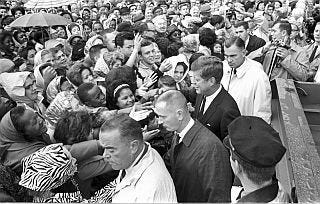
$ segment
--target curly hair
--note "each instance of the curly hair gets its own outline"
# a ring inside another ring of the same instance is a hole
[[[76,112],[67,112],[58,120],[54,134],[54,138],[58,143],[62,143],[65,145],[69,145],[85,141],[87,141],[91,131],[92,127],[92,119],[90,115],[85,111],[80,111]]]

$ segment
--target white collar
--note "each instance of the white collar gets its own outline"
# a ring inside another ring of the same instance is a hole
[[[180,143],[183,139],[188,131],[191,129],[195,122],[191,117],[186,127],[179,133],[178,132],[180,139],[178,143]]]
[[[218,90],[212,94],[208,96],[204,96],[206,97],[206,104],[209,100],[211,104],[211,100],[212,102],[215,98],[220,92],[222,88],[221,84],[220,83]]]

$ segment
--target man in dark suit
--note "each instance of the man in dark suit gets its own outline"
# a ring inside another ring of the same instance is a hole
[[[245,43],[245,47],[246,51],[247,51],[246,56],[249,56],[249,58],[257,61],[261,63],[263,62],[263,58],[259,57],[255,57],[252,52],[258,50],[258,49],[263,47],[266,43],[265,40],[254,35],[249,35],[248,29],[249,27],[248,22],[243,21],[236,24],[235,25],[235,30],[236,36],[241,38]],[[250,56],[251,53],[252,59]]]
[[[222,62],[217,60],[213,57],[201,56],[191,65],[191,69],[192,83],[196,90],[197,94],[194,117],[205,126],[210,130],[222,141],[224,137],[228,135],[227,126],[236,118],[241,115],[236,102],[224,88],[220,83],[223,73],[223,66]]]
[[[169,152],[171,175],[174,181],[178,202],[230,202],[230,192],[232,185],[233,176],[232,175],[228,153],[220,140],[209,130],[199,122],[192,119],[187,106],[187,101],[181,92],[175,90],[171,90],[160,95],[155,104],[155,112],[158,116],[159,123],[169,131],[173,131],[176,133],[173,139],[172,146]]]

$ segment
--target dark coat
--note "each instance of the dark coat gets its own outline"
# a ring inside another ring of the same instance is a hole
[[[200,107],[203,95],[198,95],[196,100],[195,113],[195,118],[211,131],[222,141],[224,137],[228,135],[227,127],[233,120],[241,115],[237,105],[235,101],[229,93],[222,87],[221,91],[219,93],[209,106],[204,115],[203,116],[199,116]]]
[[[169,152],[171,170],[171,174],[175,185],[178,202],[230,202],[231,190],[233,177],[229,159],[229,155],[222,143],[214,134],[197,121],[195,123],[192,127],[186,134],[182,141],[177,146],[174,141],[172,147]],[[175,141],[175,136],[172,140]]]

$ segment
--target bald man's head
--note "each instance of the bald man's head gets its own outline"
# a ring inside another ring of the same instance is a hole
[[[165,92],[159,96],[156,102],[156,104],[160,103],[164,103],[167,108],[173,110],[179,110],[177,109],[187,110],[187,101],[185,97],[180,91],[175,90],[172,90]]]
[[[160,95],[155,104],[155,108],[154,110],[156,114],[157,114],[159,119],[158,120],[160,124],[162,123],[165,128],[169,131],[177,131],[181,130],[181,129],[185,123],[185,121],[189,121],[190,117],[190,114],[187,107],[187,101],[183,94],[181,92],[174,90],[170,90]]]

